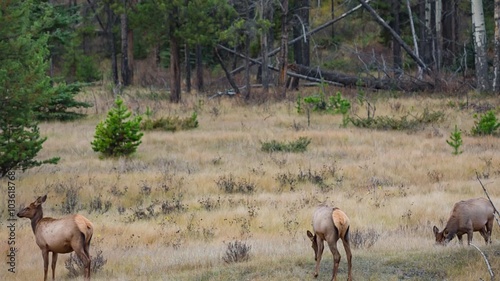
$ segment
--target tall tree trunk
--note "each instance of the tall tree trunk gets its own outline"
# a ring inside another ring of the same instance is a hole
[[[245,42],[244,46],[245,50],[245,57],[244,61],[245,69],[244,75],[245,85],[244,98],[245,100],[249,100],[251,96],[250,73],[250,59],[249,61],[250,55],[250,41],[251,43],[249,31],[245,35]],[[251,19],[251,13],[252,13],[249,1],[246,1],[245,17],[247,21]]]
[[[244,76],[245,84],[245,89],[244,96],[245,100],[249,100],[251,96],[250,69],[250,59],[249,61],[250,53],[250,38],[248,33],[245,37],[245,56],[246,56],[244,60],[245,64],[245,71]]]
[[[133,53],[134,45],[134,41],[133,30],[129,28],[128,29],[128,33],[127,37],[128,41],[127,45],[128,47],[128,62],[129,80],[130,84],[133,84],[134,78],[134,57]]]
[[[458,36],[458,0],[449,0],[441,2],[443,6],[442,9],[442,38],[443,42],[442,53],[442,64],[447,66],[451,66],[457,54],[458,50],[457,46]]]
[[[495,30],[494,37],[495,35],[494,42],[494,70],[493,87],[493,91],[498,94],[500,94],[500,0],[495,0],[494,7],[494,12]]]
[[[204,92],[204,88],[203,69],[202,50],[202,49],[201,45],[197,44],[196,47],[196,84],[198,92]]]
[[[475,58],[475,63],[477,86],[478,90],[484,92],[490,90],[488,79],[488,68],[486,52],[486,33],[485,26],[482,0],[471,0],[472,21],[474,36]]]
[[[335,17],[334,12],[335,14],[335,0],[331,0],[331,19],[334,19]],[[335,30],[334,25],[332,25],[331,30],[331,38],[333,39],[335,35]],[[309,1],[309,0],[305,1],[303,2],[310,2]],[[308,7],[309,7],[309,3],[308,3]]]
[[[407,8],[410,21],[410,25],[412,33],[413,40],[415,53],[417,57],[420,57],[419,52],[419,47],[417,41],[417,37],[416,33],[413,19],[413,15],[410,3],[410,0],[406,0]],[[417,75],[418,79],[422,79],[423,74],[422,67],[418,65],[418,73]]]
[[[128,26],[128,17],[126,11],[127,0],[122,1],[125,11],[120,15],[121,23],[121,48],[122,60],[121,69],[122,83],[124,87],[130,85],[130,76],[128,54],[129,50],[128,43],[128,33],[129,35]]]
[[[430,0],[422,0],[419,5],[420,29],[420,35],[421,39],[420,50],[421,57],[425,64],[429,65],[432,61],[431,46],[432,41],[431,26],[431,14],[432,8],[431,10]]]
[[[111,8],[108,3],[105,4],[105,8],[107,15],[107,24],[105,30],[111,54],[111,63],[112,77],[113,83],[116,87],[119,83],[118,72],[117,53],[115,43],[115,35],[113,31],[113,24],[115,17],[115,16]]]
[[[438,73],[440,72],[442,61],[442,46],[443,42],[442,33],[442,4],[441,0],[435,0],[435,56],[434,54],[435,60],[435,72]]]
[[[185,57],[185,68],[186,76],[185,80],[186,86],[186,92],[189,93],[191,92],[191,65],[189,60],[190,54],[189,45],[187,44],[185,44],[185,53],[184,51]]]
[[[393,53],[393,60],[394,76],[398,76],[402,74],[402,63],[401,44],[393,37],[392,41]],[[399,37],[401,33],[400,28],[400,21],[399,17],[400,13],[400,0],[393,0],[391,5],[392,9],[392,17],[393,19],[391,23],[391,27],[393,28],[395,32]]]
[[[287,63],[288,51],[288,43],[287,45],[288,37],[288,0],[282,0],[281,6],[282,8],[282,15],[281,38],[281,54],[279,64],[280,74],[278,84],[281,88],[282,93],[281,94],[282,98],[286,98],[286,89],[287,91],[286,82],[286,77],[287,69],[288,61]]]
[[[170,39],[170,101],[174,103],[179,103],[181,100],[181,81],[180,58],[180,50],[178,40],[175,36],[171,36]]]
[[[263,85],[262,92],[266,95],[269,91],[269,80],[270,72],[268,68],[268,54],[267,56],[268,48],[268,36],[269,30],[264,30],[261,35],[260,42],[261,40],[261,52],[262,60],[261,71],[262,87]],[[261,20],[267,20],[268,10],[271,9],[269,2],[264,0],[260,0],[260,10],[259,15],[260,13]]]
[[[309,0],[300,0],[297,4],[298,6],[293,9],[300,20],[300,21],[293,25],[293,35],[295,39],[302,36],[301,40],[297,40],[293,45],[293,52],[296,64],[307,66],[311,65],[310,64],[310,45],[309,38],[306,34],[309,30]],[[291,80],[293,81],[291,87],[293,89],[297,89],[299,84],[299,78]],[[332,26],[332,40],[333,38],[333,24]],[[334,17],[332,9],[332,18]],[[332,0],[332,8],[334,4]]]

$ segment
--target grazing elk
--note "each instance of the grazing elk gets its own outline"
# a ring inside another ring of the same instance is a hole
[[[462,245],[462,235],[467,233],[468,245],[470,245],[472,241],[474,231],[478,231],[485,240],[486,244],[491,243],[491,235],[494,217],[494,209],[490,201],[484,198],[475,198],[473,199],[465,200],[455,203],[445,228],[440,233],[438,228],[434,225],[433,230],[437,244],[445,245],[454,238],[455,234]]]
[[[351,262],[352,258],[349,241],[349,219],[346,214],[342,211],[340,209],[326,206],[319,206],[315,211],[313,215],[313,219],[312,223],[314,235],[309,231],[307,231],[307,235],[312,242],[312,248],[314,248],[316,265],[315,270],[314,277],[317,277],[319,272],[319,267],[324,247],[324,242],[326,240],[334,258],[332,281],[336,280],[336,276],[338,269],[341,256],[337,247],[337,242],[340,238],[342,240],[347,257],[348,267],[348,280],[352,281],[352,274],[351,270],[352,266]]]
[[[77,214],[58,219],[47,217],[43,217],[42,203],[46,202],[47,194],[42,197],[39,197],[27,207],[22,210],[16,215],[21,218],[25,217],[30,219],[32,228],[37,244],[42,251],[44,266],[44,281],[46,281],[49,261],[49,252],[52,252],[52,279],[55,280],[55,271],[58,255],[60,253],[69,253],[74,251],[83,263],[84,267],[84,274],[86,279],[90,280],[90,273],[91,259],[89,253],[90,242],[93,234],[93,225],[89,220],[82,216]]]

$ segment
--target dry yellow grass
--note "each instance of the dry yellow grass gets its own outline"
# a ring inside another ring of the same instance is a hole
[[[407,97],[398,99],[378,97],[376,115],[400,116],[406,112],[421,113],[425,107],[446,113],[444,122],[411,132],[366,130],[353,127],[341,128],[342,116],[312,113],[309,127],[306,114],[296,114],[295,100],[257,105],[247,105],[232,99],[209,100],[204,97],[184,94],[185,103],[178,105],[138,98],[145,91],[133,89],[127,92],[126,100],[132,110],[143,113],[148,105],[156,116],[190,116],[193,111],[198,111],[199,129],[178,132],[146,132],[137,153],[129,159],[100,159],[90,146],[97,124],[111,104],[110,97],[102,93],[102,89],[92,88],[82,98],[96,103],[84,120],[68,123],[41,123],[41,133],[48,138],[39,157],[61,156],[60,164],[53,166],[47,165],[18,174],[16,197],[18,204],[31,202],[36,196],[49,193],[44,211],[46,216],[61,217],[68,187],[78,189],[77,211],[94,222],[95,230],[91,253],[101,249],[108,263],[93,278],[99,280],[311,280],[314,264],[313,253],[305,233],[310,228],[312,212],[317,204],[326,203],[342,208],[351,218],[351,231],[377,234],[374,246],[353,249],[353,273],[356,280],[468,280],[489,279],[484,262],[476,250],[458,247],[455,242],[445,248],[435,247],[431,226],[442,227],[454,203],[459,200],[484,195],[476,177],[476,172],[489,176],[483,179],[495,203],[500,205],[500,141],[494,137],[471,137],[467,133],[473,125],[472,110],[460,110],[449,106],[456,98]],[[18,280],[41,279],[43,272],[42,260],[27,219],[16,222],[17,273],[11,275],[3,265],[0,280]],[[305,153],[267,153],[260,150],[262,141],[291,141],[303,136],[310,138],[311,143]],[[236,240],[243,241],[251,247],[249,262],[225,265],[223,259],[228,243]],[[493,245],[486,247],[477,232],[473,241],[487,252],[495,272],[500,273],[498,229],[495,225],[493,232]],[[254,185],[256,192],[249,194],[227,194],[217,184],[232,176],[237,183],[247,182]],[[464,153],[455,157],[446,142],[455,124],[463,131]],[[279,177],[290,179],[301,175],[320,175],[327,187],[322,188],[310,181],[280,184]],[[325,250],[319,280],[330,280],[332,259],[330,251]],[[112,204],[106,213],[91,212],[90,203],[99,197]],[[65,281],[64,255],[60,255],[56,276]],[[340,279],[346,278],[345,254],[341,249]],[[149,218],[138,218],[139,211],[155,213]],[[360,117],[367,113],[352,100]],[[3,254],[8,252],[6,243],[2,243],[0,249]],[[5,227],[7,215],[3,210],[1,224]],[[6,202],[6,192],[0,194],[0,202]],[[490,99],[490,103],[498,107],[498,99]],[[162,210],[162,205],[172,207],[173,211]]]

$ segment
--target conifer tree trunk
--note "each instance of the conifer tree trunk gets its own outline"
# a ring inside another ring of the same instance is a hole
[[[191,67],[189,59],[190,55],[189,45],[187,44],[184,45],[185,61],[185,68],[186,76],[185,80],[186,86],[186,92],[189,93],[191,92]]]
[[[201,45],[198,44],[196,47],[196,83],[197,89],[200,93],[204,91],[204,87],[203,70],[202,50],[202,49]]]
[[[286,98],[286,93],[287,89],[286,84],[287,63],[288,49],[288,24],[287,20],[288,16],[288,0],[282,0],[281,6],[282,8],[282,13],[281,40],[281,52],[279,64],[279,69],[280,73],[278,85],[281,87],[281,94],[282,98]]]
[[[268,48],[268,32],[270,31],[264,30],[261,35],[261,50],[262,62],[261,69],[262,89],[264,94],[267,94],[269,90],[269,80],[270,72],[268,68],[268,54],[267,56]],[[268,1],[260,0],[260,11],[259,13],[262,21],[267,19],[268,9],[271,8]]]
[[[447,66],[451,65],[458,50],[457,46],[458,36],[458,0],[452,0],[448,1],[442,1],[442,19],[443,23],[442,28],[442,39],[443,43],[442,48],[442,63]]]
[[[122,60],[121,69],[122,83],[124,87],[130,85],[130,80],[129,61],[128,55],[129,51],[128,42],[128,36],[129,32],[128,27],[128,17],[125,10],[120,16],[121,22],[121,48]],[[127,0],[123,0],[124,9],[126,10]]]
[[[170,101],[174,103],[179,103],[181,100],[181,82],[180,61],[180,51],[179,47],[178,40],[175,36],[171,36],[170,41]]]
[[[108,3],[105,4],[105,8],[107,15],[107,23],[105,32],[106,32],[108,39],[108,43],[110,48],[111,56],[111,67],[113,83],[116,87],[119,84],[118,71],[117,53],[115,45],[115,36],[113,30],[113,23],[115,16],[111,8]]]
[[[301,39],[296,41],[293,45],[293,51],[296,64],[307,66],[311,65],[310,64],[310,47],[309,36],[304,36],[304,33],[309,31],[309,12],[310,0],[299,0],[297,6],[292,10],[295,10],[297,14],[296,14],[300,19],[300,23],[294,24],[293,27],[293,34],[294,38],[299,38],[297,37],[303,36]],[[298,89],[299,81],[298,78],[292,80],[291,89]],[[333,6],[334,4],[332,0],[332,18],[334,17],[333,12]],[[332,26],[332,39],[333,37],[333,24]]]
[[[393,64],[394,72],[395,76],[399,76],[402,72],[402,63],[401,46],[399,42],[394,38],[392,39],[393,55]],[[392,10],[392,16],[393,18],[391,26],[396,34],[400,35],[400,22],[399,18],[400,10],[400,1],[398,0],[393,0],[392,6],[391,4]]]

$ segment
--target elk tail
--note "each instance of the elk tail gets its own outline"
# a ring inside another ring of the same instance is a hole
[[[84,241],[88,243],[91,239],[93,234],[93,225],[88,219],[83,216],[79,215],[75,215],[74,220],[79,230],[85,238]]]
[[[349,219],[345,213],[339,209],[334,209],[332,216],[335,227],[337,228],[339,233],[339,237],[346,237],[346,235],[348,235],[349,228],[350,222],[349,224]]]

